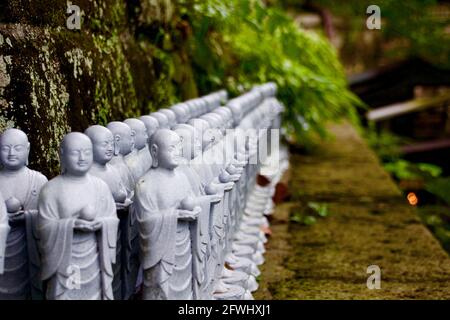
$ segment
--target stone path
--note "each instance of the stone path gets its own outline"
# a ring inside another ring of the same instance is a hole
[[[450,258],[430,232],[421,223],[413,208],[408,204],[394,183],[380,165],[376,156],[350,125],[343,124],[330,127],[336,139],[320,143],[314,151],[307,155],[292,154],[291,167],[284,179],[288,180],[291,199],[277,207],[272,223],[273,234],[267,246],[266,263],[261,269],[260,289],[254,295],[256,299],[450,299]],[[289,215],[297,210],[303,210],[309,201],[327,203],[331,215],[310,226],[304,226],[289,221]],[[368,265],[378,265],[381,269],[381,290],[369,290],[365,284],[370,274],[366,274]]]

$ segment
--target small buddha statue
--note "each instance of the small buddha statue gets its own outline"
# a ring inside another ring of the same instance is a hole
[[[30,148],[30,144],[26,135],[23,131],[16,129],[8,129],[0,136],[0,161],[3,167],[0,171],[0,192],[4,197],[11,229],[8,234],[6,251],[5,272],[0,278],[0,299],[43,299],[42,283],[39,277],[40,260],[36,241],[35,232],[37,213],[38,199],[40,191],[47,179],[44,175],[27,167]]]
[[[181,155],[181,139],[175,132],[165,129],[160,129],[153,135],[150,147],[153,160],[152,168],[141,178],[136,186],[136,204],[139,228],[142,267],[144,272],[143,299],[148,300],[163,299],[180,299],[189,300],[193,298],[192,274],[192,250],[191,245],[190,222],[196,220],[201,211],[200,207],[196,206],[195,196],[188,178],[181,172],[175,169],[180,165]]]
[[[148,136],[147,129],[143,121],[135,118],[125,119],[124,123],[128,125],[135,133],[134,138],[134,149],[131,154],[126,157],[130,160],[127,161],[136,181],[146,173],[150,169],[152,162],[151,156],[148,147]]]
[[[85,134],[74,132],[66,135],[61,142],[60,155],[62,174],[49,181],[41,190],[38,206],[37,232],[40,240],[39,245],[42,256],[42,264],[41,275],[43,280],[47,282],[47,289],[46,296],[48,300],[113,300],[112,284],[113,274],[113,264],[116,258],[116,246],[119,221],[117,217],[115,203],[108,185],[100,179],[88,173],[93,163],[93,149],[91,140]]]

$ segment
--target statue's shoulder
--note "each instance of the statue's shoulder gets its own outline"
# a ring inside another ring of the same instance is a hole
[[[50,180],[45,183],[41,189],[40,193],[39,198],[47,200],[54,197],[57,197],[60,193],[63,187],[62,179],[63,178],[59,175]]]
[[[48,180],[47,177],[43,174],[41,172],[30,169],[29,169],[31,174],[35,176],[34,177],[38,183],[38,184],[42,185],[49,181]]]
[[[106,190],[110,193],[108,185],[100,178],[88,172],[89,178],[94,185],[97,190],[102,191]]]
[[[136,191],[138,192],[144,190],[144,189],[147,190],[150,188],[154,188],[153,187],[154,184],[150,182],[154,180],[158,174],[155,171],[157,170],[150,170],[146,173],[137,181],[136,186]]]

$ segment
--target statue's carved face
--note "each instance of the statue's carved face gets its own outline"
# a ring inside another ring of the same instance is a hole
[[[167,137],[164,142],[160,143],[156,151],[157,155],[158,162],[158,166],[171,170],[175,169],[179,164],[182,154],[182,143],[181,139],[175,132],[171,132]]]
[[[92,140],[93,142],[93,157],[94,161],[101,164],[105,164],[109,162],[113,158],[114,154],[114,138],[112,133],[105,132],[100,134]]]
[[[134,136],[135,142],[135,147],[139,150],[140,150],[145,147],[146,144],[148,140],[148,136],[145,125],[142,124],[142,126],[136,127],[135,130],[135,138]]]
[[[130,129],[129,132],[127,129],[127,132],[123,132],[120,136],[120,153],[125,156],[133,151],[135,143],[135,131]]]
[[[62,151],[62,158],[61,160],[66,173],[70,175],[81,176],[85,175],[89,170],[92,165],[93,161],[93,149],[92,144],[88,138],[84,139],[79,139],[79,137],[75,137],[75,138],[68,140],[65,144]]]
[[[27,165],[30,147],[30,145],[25,135],[19,134],[15,134],[15,132],[6,132],[2,137],[0,147],[0,157],[1,163],[6,169],[11,170],[17,170]]]

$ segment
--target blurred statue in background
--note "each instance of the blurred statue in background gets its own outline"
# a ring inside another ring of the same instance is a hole
[[[127,191],[121,179],[118,171],[109,163],[114,155],[114,138],[112,132],[105,127],[98,125],[94,125],[85,130],[85,134],[89,137],[93,145],[93,159],[94,161],[89,173],[103,180],[108,186],[116,204],[118,218],[126,212],[125,216],[127,216],[128,208],[131,203],[131,199],[127,198]],[[119,300],[123,299],[123,279],[124,268],[126,264],[123,260],[122,240],[123,236],[119,227],[117,246],[116,249],[116,262],[114,265],[113,291],[115,300]]]
[[[0,192],[4,198],[9,220],[10,229],[7,239],[4,274],[0,276],[0,300],[9,299],[43,299],[42,284],[39,278],[40,261],[36,240],[36,224],[38,199],[41,188],[47,182],[47,178],[42,174],[27,167],[30,148],[30,144],[25,133],[17,129],[8,129],[0,136],[0,160],[3,168],[0,172]]]
[[[112,284],[113,276],[112,264],[115,262],[118,225],[115,203],[107,184],[95,176],[88,174],[93,162],[93,148],[90,139],[82,133],[74,132],[66,135],[61,143],[60,154],[62,174],[49,181],[42,189],[39,199],[38,227],[39,243],[42,255],[42,264],[41,275],[43,280],[47,281],[47,288],[46,297],[50,300],[113,300]]]
[[[131,171],[127,165],[124,157],[130,154],[134,148],[134,140],[132,136],[132,131],[130,127],[123,122],[113,121],[108,124],[107,127],[113,134],[114,138],[114,156],[110,162],[113,167],[118,171],[122,181],[127,191],[127,198],[132,198],[134,190],[135,184],[134,178]]]
[[[139,242],[135,211],[133,203],[134,192],[137,175],[135,170],[137,166],[133,163],[135,155],[133,151],[135,148],[135,133],[130,126],[123,122],[114,121],[109,123],[107,127],[113,133],[115,142],[115,157],[110,161],[119,171],[123,182],[127,189],[127,198],[131,200],[131,204],[122,210],[119,210],[121,246],[122,256],[122,287],[123,299],[128,299],[135,293],[136,285],[140,263],[139,260]]]
[[[134,143],[135,141],[134,150],[127,157],[126,161],[134,177],[135,181],[137,181],[150,169],[152,161],[149,149],[148,148],[148,138],[147,129],[144,123],[138,119],[132,118],[124,121],[134,132]]]

